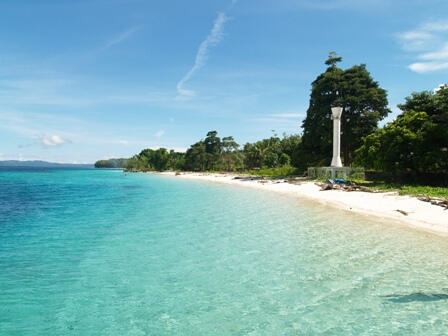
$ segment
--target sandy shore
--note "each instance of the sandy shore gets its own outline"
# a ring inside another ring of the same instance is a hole
[[[348,192],[339,190],[334,190],[320,191],[321,188],[313,182],[303,182],[299,184],[293,184],[282,181],[281,182],[246,178],[240,179],[234,179],[238,175],[228,174],[180,173],[180,175],[176,175],[172,172],[166,172],[162,175],[167,175],[179,178],[208,181],[249,187],[268,191],[281,193],[296,197],[310,199],[331,206],[348,211],[354,212],[381,219],[396,222],[441,235],[448,236],[448,210],[430,203],[421,201],[414,197],[406,196],[401,196],[394,192],[376,193],[372,193],[357,191]],[[403,214],[397,210],[405,211],[407,215]]]

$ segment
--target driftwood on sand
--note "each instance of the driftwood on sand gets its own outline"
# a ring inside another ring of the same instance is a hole
[[[435,198],[433,197],[426,196],[422,197],[418,197],[418,199],[422,201],[431,203],[431,204],[443,207],[446,209],[448,209],[448,199]]]
[[[403,210],[398,209],[394,210],[406,216],[408,216],[409,213]]]
[[[354,183],[346,184],[341,184],[335,183],[325,182],[323,183],[316,183],[316,185],[320,186],[322,191],[327,190],[340,190],[349,192],[352,191],[359,191],[368,192],[372,193],[381,192],[381,191],[371,189],[367,187],[358,185]]]

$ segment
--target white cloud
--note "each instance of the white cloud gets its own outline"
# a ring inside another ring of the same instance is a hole
[[[127,145],[130,143],[126,140],[117,140],[116,143],[122,145]]]
[[[431,72],[439,70],[443,70],[448,69],[448,61],[444,62],[421,62],[413,63],[408,67],[413,71],[419,73],[424,73]]]
[[[431,22],[420,25],[417,29],[399,34],[398,37],[404,50],[411,52],[419,52],[416,56],[422,62],[414,62],[408,66],[410,70],[419,73],[424,73],[444,70],[448,69],[448,22],[442,21]]]
[[[54,147],[69,143],[70,143],[70,141],[62,138],[58,135],[52,135],[50,136],[44,135],[39,137],[42,145],[47,148],[52,147]]]
[[[164,130],[161,130],[157,131],[154,135],[155,137],[160,138],[165,134],[165,131]]]
[[[177,84],[178,98],[186,98],[194,96],[196,92],[184,88],[185,83],[190,80],[194,73],[204,66],[206,63],[210,47],[215,46],[221,41],[223,34],[224,24],[228,19],[225,13],[219,13],[215,21],[212,29],[209,34],[206,38],[200,45],[196,55],[195,62],[193,66],[187,73]]]

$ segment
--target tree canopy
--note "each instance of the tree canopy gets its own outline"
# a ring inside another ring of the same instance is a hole
[[[170,169],[180,169],[184,164],[184,153],[180,153],[173,151],[168,152],[167,149],[163,148],[156,149],[156,150],[147,148],[143,150],[137,155],[134,156],[128,160],[126,168],[130,170],[147,171],[162,171]]]
[[[410,173],[414,174],[425,173],[448,173],[448,88],[444,88],[434,93],[427,91],[413,94],[405,99],[405,103],[398,106],[403,112],[397,119],[363,139],[363,144],[356,152],[356,162],[369,168],[391,173]]]
[[[331,53],[325,64],[330,65],[324,73],[320,74],[312,84],[311,96],[307,115],[302,124],[303,130],[301,153],[303,167],[316,165],[325,166],[330,163],[332,148],[332,132],[331,107],[337,105],[345,107],[341,119],[342,132],[341,137],[341,149],[345,166],[349,165],[352,159],[353,153],[361,144],[363,137],[375,131],[380,120],[387,116],[390,111],[387,106],[387,94],[371,76],[364,64],[353,66],[345,70],[341,69],[336,64],[343,60],[334,53]]]
[[[94,163],[95,168],[122,168],[126,167],[128,159],[122,158],[112,158],[111,159],[103,160],[99,160]]]
[[[218,137],[217,131],[209,131],[204,139],[200,140],[189,147],[185,154],[173,151],[168,152],[165,148],[153,149],[145,149],[128,160],[127,170],[146,171],[180,170],[197,171],[237,171],[248,169],[290,167],[291,162],[298,159],[297,149],[301,138],[297,135],[284,135],[281,139],[277,135],[252,143],[245,143],[243,150],[231,135],[222,138]]]

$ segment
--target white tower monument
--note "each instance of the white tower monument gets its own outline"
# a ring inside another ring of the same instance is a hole
[[[333,125],[333,155],[331,165],[333,167],[342,167],[342,163],[340,157],[340,130],[341,116],[343,108],[341,107],[332,107],[331,109],[332,113]]]

